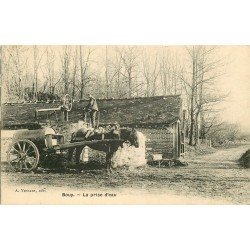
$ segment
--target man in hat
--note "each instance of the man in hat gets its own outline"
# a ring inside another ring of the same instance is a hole
[[[89,112],[90,116],[92,127],[95,127],[96,126],[95,122],[96,118],[96,114],[98,110],[99,111],[96,99],[90,94],[88,95],[89,97],[89,102],[87,106],[85,108],[83,114],[83,118],[85,121],[85,116],[87,112],[88,114]]]

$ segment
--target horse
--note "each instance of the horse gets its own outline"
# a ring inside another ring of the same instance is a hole
[[[71,135],[71,142],[87,141],[100,140],[100,143],[88,145],[91,148],[95,150],[102,151],[106,153],[106,166],[108,170],[111,170],[111,160],[114,154],[122,144],[126,142],[133,146],[139,149],[139,142],[138,131],[133,128],[127,128],[122,128],[108,130],[104,130],[100,132],[100,130],[93,130],[89,135],[89,130],[85,129],[80,129]],[[84,146],[76,147],[76,163],[80,163],[80,156]],[[71,161],[72,159],[75,148],[69,149],[68,160]],[[120,141],[116,141],[109,143],[102,143],[103,136],[105,140],[106,139],[116,139]]]

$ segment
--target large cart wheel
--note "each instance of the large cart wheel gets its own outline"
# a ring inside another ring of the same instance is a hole
[[[16,171],[22,171],[29,172],[36,169],[39,161],[39,152],[36,146],[32,141],[24,139],[20,140],[18,140],[13,142],[10,146],[7,155],[8,162],[12,169]]]

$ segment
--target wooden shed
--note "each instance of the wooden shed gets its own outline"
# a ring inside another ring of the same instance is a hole
[[[180,95],[171,95],[167,96],[143,97],[125,99],[118,99],[98,100],[98,104],[100,111],[100,121],[103,125],[117,122],[121,125],[136,128],[146,136],[147,140],[146,148],[147,150],[147,154],[162,154],[163,158],[173,159],[177,159],[184,154],[184,137],[182,119],[182,101]]]

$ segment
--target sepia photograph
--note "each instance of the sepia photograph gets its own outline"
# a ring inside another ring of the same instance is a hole
[[[248,1],[149,0],[145,1],[127,0],[62,0],[58,1],[2,0],[1,4],[0,27],[0,227],[1,249],[43,250],[48,249],[107,249],[111,250],[144,249],[198,249],[248,249],[249,242],[250,166],[250,98],[250,42]]]
[[[250,83],[250,46],[196,45],[165,45],[6,45],[0,46],[1,107],[1,204],[194,204],[249,204],[250,200],[250,135],[249,131]]]

